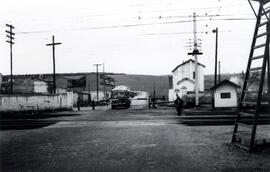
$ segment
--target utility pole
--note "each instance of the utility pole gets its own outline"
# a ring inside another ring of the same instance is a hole
[[[155,81],[153,81],[153,108],[157,107],[155,106],[156,102],[156,92],[155,85]]]
[[[193,39],[194,44],[194,48],[193,52],[187,54],[189,55],[193,55],[195,59],[195,105],[198,106],[199,104],[199,93],[198,76],[198,61],[197,57],[198,55],[202,55],[202,53],[198,50],[197,33],[196,18],[196,14],[194,11],[193,16],[193,24],[194,24],[193,28],[194,40]]]
[[[105,72],[105,65],[103,62],[103,76],[104,74],[103,82],[104,86],[103,84],[104,94],[104,99],[106,100],[107,99],[106,90],[106,85]]]
[[[46,46],[52,46],[53,56],[53,92],[55,95],[56,91],[56,83],[55,68],[55,45],[59,45],[62,43],[55,43],[54,34],[52,37],[52,43],[46,44]]]
[[[221,72],[220,65],[220,60],[219,63],[219,68],[218,66],[219,70],[219,74],[218,78],[219,84],[221,81],[221,75],[220,70]]]
[[[218,49],[218,28],[215,29],[211,32],[216,33],[216,38],[215,53],[215,73],[214,78],[215,76],[214,81],[215,85],[217,85],[217,63]]]
[[[98,81],[99,83],[98,76],[98,66],[101,66],[101,64],[94,64],[95,67],[96,65],[96,83],[97,91],[96,89],[97,93],[97,102],[99,99],[99,93],[98,95],[99,91],[99,85]]]
[[[13,57],[12,50],[13,44],[16,44],[13,42],[15,34],[13,31],[14,28],[15,30],[15,27],[9,24],[6,24],[6,26],[10,29],[5,31],[8,35],[6,35],[9,40],[5,41],[8,42],[10,45],[10,77],[11,75],[10,80],[10,94],[13,94]]]

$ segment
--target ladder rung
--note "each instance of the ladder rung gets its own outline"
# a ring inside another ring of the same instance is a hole
[[[263,47],[265,47],[266,44],[261,44],[256,46],[252,49],[257,49]],[[259,36],[258,34],[257,36]]]
[[[242,122],[238,122],[237,125],[240,126],[248,128],[252,128],[253,126],[254,125],[250,125]]]
[[[266,10],[261,13],[261,16],[265,15],[270,12],[270,9]]]
[[[247,151],[249,151],[249,147],[243,145],[237,142],[234,142],[233,144]]]
[[[259,24],[258,27],[260,27],[268,23],[268,21],[266,21],[264,22]]]
[[[259,79],[248,79],[245,81],[250,82],[259,81]]]
[[[254,37],[257,38],[258,38],[263,36],[267,34],[267,32],[266,32],[259,34]]]
[[[243,101],[242,104],[246,104],[255,105],[257,104],[257,102],[253,102]]]
[[[255,117],[255,115],[251,113],[243,112],[239,112],[239,114],[244,116],[251,117]]]
[[[260,59],[260,58],[264,58],[264,55],[258,55],[260,56],[255,56],[251,58],[251,60]]]
[[[243,101],[242,100],[242,104],[246,104],[255,105],[257,104],[257,102]],[[269,105],[269,103],[267,102],[262,102],[259,104],[264,105]]]
[[[253,71],[260,70],[263,68],[261,67],[256,67],[254,68],[250,68],[249,71]]]
[[[237,144],[241,145],[242,146],[248,150],[249,146],[248,145],[250,144],[251,134],[252,131],[248,130],[250,131],[241,132],[239,131],[233,134],[234,136],[234,143]]]
[[[252,91],[247,90],[243,92],[247,93],[258,93],[258,91],[253,91]]]

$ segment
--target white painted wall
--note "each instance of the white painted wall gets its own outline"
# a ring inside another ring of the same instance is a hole
[[[176,94],[175,89],[169,89],[168,97],[169,101],[174,101],[176,98]],[[177,92],[177,94],[178,94],[178,93]]]
[[[193,77],[193,73],[195,70],[195,63],[191,61],[190,62],[183,65],[177,68],[173,73],[173,85],[175,89],[177,86],[178,81],[180,81],[185,78],[188,78],[194,81],[195,83],[195,79]],[[198,77],[199,87],[199,91],[204,91],[204,67],[200,65],[198,65],[198,73],[199,79]]]
[[[214,103],[215,107],[236,107],[237,105],[237,97],[236,88],[229,85],[225,85],[218,87],[214,92]],[[231,98],[222,99],[221,97],[221,93],[227,93],[227,92],[231,93]]]
[[[68,92],[66,88],[64,88],[56,87],[56,94],[63,94]]]
[[[29,95],[31,96],[25,95],[1,95],[0,98],[0,112],[14,112],[31,111],[35,111],[56,110],[71,110],[73,106],[73,92],[69,92],[65,94],[47,95]]]
[[[97,92],[96,91],[92,91],[90,92],[91,96],[91,100],[97,101]],[[99,91],[98,95],[99,97],[99,101],[102,100],[106,99],[105,98],[104,91],[100,90],[102,91]],[[106,91],[108,92],[106,92],[107,96],[107,99],[109,99],[111,95],[111,92]]]
[[[34,87],[34,93],[48,93],[48,84],[46,82],[40,81],[36,81],[36,79],[33,83]]]

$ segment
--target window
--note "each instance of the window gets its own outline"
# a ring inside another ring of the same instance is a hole
[[[193,79],[195,79],[196,75],[195,74],[195,70],[193,73]]]
[[[227,99],[231,98],[231,93],[220,93],[221,99]]]

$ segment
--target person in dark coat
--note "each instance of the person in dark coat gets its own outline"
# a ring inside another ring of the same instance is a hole
[[[95,107],[96,105],[94,100],[92,100],[91,107],[92,105],[92,110],[95,110]]]
[[[80,96],[78,96],[77,101],[77,106],[79,112],[80,110],[81,99]]]
[[[176,108],[177,114],[181,116],[182,114],[183,101],[178,95],[177,93],[176,96],[176,101],[175,99],[174,104]]]

